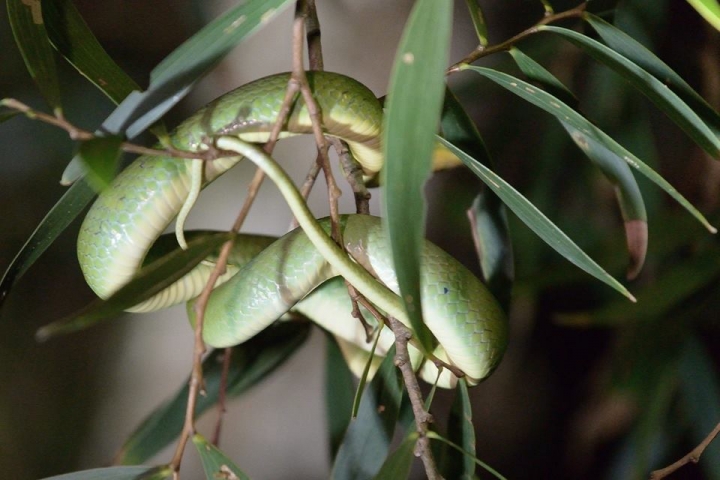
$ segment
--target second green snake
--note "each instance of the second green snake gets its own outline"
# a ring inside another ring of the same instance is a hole
[[[292,183],[269,157],[246,142],[265,142],[281,106],[289,75],[282,74],[255,81],[217,99],[179,126],[172,137],[175,148],[197,151],[216,141],[216,146],[239,154],[207,163],[203,172],[206,185],[245,156],[257,163],[276,182],[303,227],[276,241],[245,265],[233,265],[217,284],[209,303],[203,335],[209,346],[222,347],[243,343],[293,307],[345,340],[365,349],[369,348],[358,333],[359,323],[350,317],[350,304],[345,295],[333,295],[332,283],[307,296],[324,281],[340,273],[383,311],[408,323],[396,293],[397,285],[385,235],[378,218],[354,215],[343,217],[343,238],[352,262],[329,238],[304,205]],[[104,190],[85,218],[78,239],[78,258],[89,286],[104,299],[130,280],[138,269],[151,245],[176,216],[190,192],[191,160],[142,156],[120,174],[108,189]],[[464,371],[470,384],[478,383],[496,367],[507,344],[507,325],[501,309],[482,283],[450,256],[427,241],[423,252],[421,285],[424,320],[439,342],[434,355]],[[345,140],[367,176],[375,175],[384,165],[381,148],[382,106],[366,87],[343,75],[321,72],[308,72],[308,80],[320,107],[325,133]],[[213,266],[201,264],[180,281],[132,310],[139,311],[155,310],[194,298],[202,289]],[[303,101],[295,102],[284,130],[284,135],[308,133],[312,127]],[[422,376],[433,383],[438,371],[428,361]],[[445,371],[438,384],[451,387],[453,376]]]

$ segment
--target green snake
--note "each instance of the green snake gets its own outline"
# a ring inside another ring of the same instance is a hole
[[[128,167],[100,195],[85,217],[78,238],[78,257],[86,282],[102,298],[107,298],[134,277],[152,245],[188,202],[188,197],[246,157],[258,165],[277,184],[301,227],[274,241],[264,237],[240,236],[235,246],[236,254],[224,275],[217,282],[207,308],[202,338],[212,347],[226,347],[242,343],[293,309],[335,334],[351,364],[366,361],[369,347],[359,322],[350,316],[351,306],[341,275],[382,311],[410,326],[400,299],[385,232],[379,218],[361,215],[343,215],[341,223],[344,251],[328,237],[329,221],[315,221],[294,184],[272,158],[251,143],[266,142],[283,102],[290,74],[279,74],[247,84],[216,99],[180,125],[171,137],[174,147],[195,152],[213,146],[238,154],[208,162],[159,156],[141,156]],[[507,343],[507,325],[503,312],[487,288],[460,263],[428,241],[422,251],[421,278],[422,307],[425,321],[438,342],[433,356],[460,369],[472,386],[488,376],[499,363]],[[381,145],[383,111],[380,103],[369,89],[349,77],[329,72],[307,72],[307,78],[321,111],[324,133],[344,140],[369,179],[380,171],[384,162]],[[135,307],[130,311],[153,311],[193,299],[201,292],[214,266],[208,260],[160,293]],[[280,137],[312,132],[310,117],[302,99],[297,99],[293,105]],[[412,360],[426,381],[450,388],[457,379],[446,369],[439,372],[434,362],[424,361],[416,350]],[[388,329],[379,329],[380,341],[375,353],[383,355],[394,341]],[[192,183],[201,172],[202,185]]]

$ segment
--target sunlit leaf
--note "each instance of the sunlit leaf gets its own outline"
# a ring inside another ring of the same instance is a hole
[[[400,480],[408,478],[414,458],[414,451],[418,438],[418,433],[413,431],[405,438],[395,451],[390,454],[386,459],[377,475],[373,478],[376,480]]]
[[[353,420],[348,428],[333,465],[332,476],[333,480],[344,480],[366,478],[372,478],[380,469],[386,456],[394,433],[402,398],[402,383],[398,370],[394,364],[394,346],[389,352],[369,386],[363,394],[357,418]]]
[[[17,45],[23,57],[26,67],[44,98],[56,114],[62,114],[59,82],[53,50],[48,39],[43,17],[41,1],[7,0],[8,19]]]
[[[94,469],[75,472],[46,478],[42,480],[151,480],[149,479],[158,480],[167,478],[172,475],[171,469],[166,466],[157,467],[135,466],[125,466],[123,467],[114,467]]]
[[[633,62],[600,43],[580,33],[560,27],[550,26],[539,26],[538,30],[554,33],[569,41],[582,49],[597,60],[615,71],[647,97],[661,110],[682,129],[700,146],[713,157],[720,157],[720,139],[690,107],[676,94],[663,83]]]
[[[556,226],[530,202],[509,184],[490,170],[442,138],[437,137],[455,154],[484,182],[489,186],[518,217],[522,221],[551,247],[571,262],[583,270],[616,290],[634,302],[635,300],[628,290],[595,262],[584,252],[563,232]]]
[[[150,298],[170,285],[190,271],[201,261],[214,252],[218,250],[221,245],[231,238],[231,233],[220,233],[204,236],[189,241],[187,250],[178,249],[158,260],[142,268],[129,283],[121,288],[106,300],[98,299],[80,311],[46,326],[39,330],[37,334],[38,339],[44,340],[55,335],[69,333],[90,327],[101,321],[118,315],[130,308]]]
[[[422,321],[420,286],[420,253],[424,236],[426,206],[422,189],[430,174],[434,147],[434,135],[437,131],[443,99],[444,85],[444,71],[447,65],[452,19],[452,3],[448,0],[419,0],[415,4],[407,21],[394,63],[386,105],[387,109],[383,139],[385,158],[390,159],[383,170],[385,191],[383,208],[400,294],[416,337],[425,350],[431,351],[431,335]]]
[[[192,438],[194,444],[200,457],[205,475],[207,480],[227,479],[238,480],[249,480],[249,477],[236,466],[225,454],[199,434],[195,434]]]
[[[232,348],[227,383],[228,397],[238,397],[269,375],[287,360],[308,337],[311,325],[303,322],[288,322],[276,325],[265,330],[245,343]],[[146,462],[174,440],[180,433],[183,427],[188,395],[188,382],[186,381],[173,397],[160,406],[147,417],[126,441],[116,458],[117,463],[132,464]],[[224,350],[214,350],[203,362],[203,376],[206,394],[198,397],[195,415],[199,416],[217,403],[220,385]]]
[[[117,173],[121,156],[121,145],[123,141],[122,137],[112,136],[106,137],[98,137],[82,142],[79,147],[78,154],[84,165],[84,169],[87,175],[87,179],[91,186],[98,192],[107,188]]]
[[[588,138],[592,138],[641,173],[671,196],[706,227],[710,231],[714,233],[716,230],[701,213],[661,176],[638,158],[582,116],[553,96],[513,76],[489,68],[466,66],[462,69],[468,69],[480,74],[500,85],[529,102],[550,113],[560,120],[576,129]]]
[[[0,285],[0,308],[11,289],[27,270],[54,241],[85,207],[96,194],[93,190],[84,180],[74,184],[51,209],[32,234],[15,257],[5,272]]]

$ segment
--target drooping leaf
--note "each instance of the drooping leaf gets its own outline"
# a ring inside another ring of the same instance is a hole
[[[468,213],[472,235],[475,242],[484,282],[507,313],[514,276],[513,254],[510,239],[505,207],[497,195],[487,188],[478,195]],[[443,137],[487,167],[492,169],[492,162],[483,140],[474,123],[452,92],[447,88],[441,121],[441,128]]]
[[[121,156],[121,145],[123,141],[122,137],[112,136],[98,137],[82,142],[79,147],[78,154],[84,165],[84,169],[87,175],[87,180],[94,189],[99,192],[107,188],[117,173]]]
[[[420,271],[420,253],[424,234],[426,207],[423,192],[424,184],[430,176],[435,135],[439,123],[444,91],[444,71],[447,65],[452,19],[452,3],[448,0],[418,0],[413,7],[396,54],[386,105],[387,109],[383,139],[385,158],[389,159],[383,171],[385,190],[383,209],[401,298],[416,336],[425,350],[430,351],[432,337],[422,319],[419,277]]]
[[[131,91],[141,89],[110,57],[100,44],[79,13],[71,0],[42,0],[42,11],[48,35],[53,45],[79,73],[83,75],[114,102],[118,105]]]
[[[286,361],[308,337],[311,325],[303,322],[284,322],[267,329],[245,343],[232,348],[227,384],[228,397],[238,397],[267,376]],[[188,382],[184,382],[182,387],[165,403],[152,412],[140,425],[126,441],[116,457],[116,463],[127,464],[142,463],[153,457],[176,438],[182,430],[188,398]],[[198,396],[195,415],[199,416],[217,403],[222,369],[223,350],[214,350],[203,362],[203,373],[206,395]]]
[[[53,50],[49,42],[43,18],[42,6],[40,1],[7,0],[8,19],[17,45],[25,62],[26,67],[41,93],[56,115],[62,115],[59,82]]]
[[[476,458],[472,452],[466,451],[461,447],[445,438],[433,431],[429,431],[427,435],[430,439],[437,440],[442,442],[462,453],[464,455],[472,459],[473,462],[478,465],[489,473],[496,478],[500,480],[507,480],[504,476],[484,462]]]
[[[388,451],[394,433],[402,398],[402,383],[398,370],[394,364],[394,346],[389,352],[369,386],[363,394],[357,418],[353,420],[348,428],[333,465],[332,476],[333,480],[369,479],[376,475],[383,463]]]
[[[38,331],[37,338],[43,340],[56,335],[68,333],[87,328],[101,321],[118,315],[124,311],[150,298],[170,285],[190,271],[201,261],[217,250],[224,243],[233,237],[230,233],[221,232],[196,238],[189,242],[186,250],[178,249],[158,260],[142,268],[129,283],[121,288],[106,300],[98,299],[77,313],[47,325]]]
[[[676,94],[663,83],[633,62],[602,44],[580,33],[560,27],[550,26],[541,26],[537,29],[557,34],[577,46],[597,60],[615,71],[647,97],[691,138],[711,156],[720,158],[720,139],[696,113]]]
[[[652,75],[680,97],[716,134],[720,137],[720,116],[688,83],[652,52],[639,42],[606,21],[592,14],[584,13],[583,18],[599,35],[605,43],[619,54],[627,58]]]
[[[151,480],[160,480],[172,476],[172,470],[166,466],[155,467],[137,466],[125,466],[123,467],[114,467],[94,469],[75,472],[46,478],[42,480]]]
[[[476,442],[474,426],[472,422],[472,407],[466,381],[461,379],[456,390],[456,397],[450,412],[447,428],[449,441],[460,446],[465,452],[476,452]],[[461,480],[474,480],[476,466],[472,457],[463,454],[457,450],[450,449],[440,464],[443,468],[442,473],[445,478],[455,478]]]
[[[267,23],[289,4],[289,0],[248,0],[229,10],[211,22],[164,59],[151,73],[149,86],[146,91],[128,96],[118,108],[122,115],[113,114],[113,133],[124,132],[131,138],[136,136],[158,120],[161,116],[187,94],[192,85],[214,67],[232,48],[249,35]]]
[[[220,450],[215,446],[210,443],[200,434],[196,434],[191,438],[194,444],[200,457],[205,475],[207,480],[227,479],[238,480],[249,480],[249,477],[243,472]]]
[[[516,47],[512,47],[509,52],[515,62],[524,74],[530,79],[541,84],[547,92],[561,100],[570,107],[576,109],[579,102],[573,93],[556,77],[536,61]]]
[[[513,76],[489,68],[465,66],[461,68],[471,70],[482,75],[505,88],[529,102],[550,113],[563,122],[580,131],[584,135],[597,141],[607,149],[644,175],[678,202],[710,231],[715,234],[716,230],[698,210],[661,176],[638,158],[582,116],[553,96]]]
[[[377,475],[374,478],[374,480],[402,480],[408,478],[414,458],[414,450],[419,437],[418,433],[413,431],[405,438],[395,451],[390,454],[386,459]]]
[[[27,270],[54,241],[85,207],[95,195],[93,189],[84,181],[79,181],[72,186],[51,209],[32,234],[15,257],[5,272],[0,284],[0,308],[11,289]]]
[[[550,246],[568,260],[583,270],[627,297],[632,301],[636,300],[626,288],[610,275],[584,252],[563,232],[513,187],[480,163],[442,138],[438,137],[441,141],[502,199],[505,204],[532,230]]]

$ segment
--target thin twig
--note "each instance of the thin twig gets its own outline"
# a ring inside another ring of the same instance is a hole
[[[580,17],[586,10],[587,3],[584,2],[569,10],[555,14],[547,15],[533,26],[519,33],[507,40],[498,44],[487,47],[480,46],[464,58],[447,69],[446,74],[450,74],[459,71],[462,66],[470,64],[486,56],[499,52],[508,50],[521,40],[538,32],[538,27],[559,21],[567,18]]]
[[[319,71],[324,70],[324,64],[322,50],[320,25],[315,4],[315,0],[306,0],[303,2],[299,2],[304,4],[304,13],[306,36],[308,48],[308,58],[310,70]]]
[[[659,480],[668,476],[676,471],[688,463],[697,463],[707,447],[708,447],[720,432],[720,423],[718,423],[711,432],[707,435],[703,441],[687,454],[672,464],[664,468],[651,472],[650,477],[651,480]]]
[[[354,195],[357,213],[370,215],[369,202],[371,196],[365,184],[363,177],[363,171],[361,166],[352,156],[345,142],[335,137],[331,137],[327,140],[332,144],[338,155],[340,162],[341,168],[346,179],[350,185]]]
[[[227,383],[232,354],[232,348],[229,347],[224,350],[222,361],[223,362],[222,366],[221,379],[219,389],[218,407],[214,433],[212,439],[212,444],[219,447],[222,426],[222,422],[224,415],[226,412],[226,399]]]

